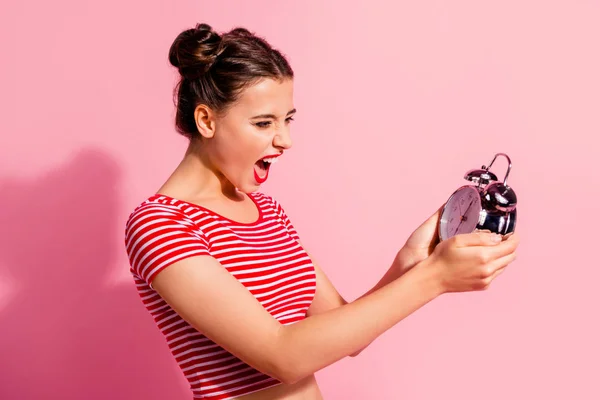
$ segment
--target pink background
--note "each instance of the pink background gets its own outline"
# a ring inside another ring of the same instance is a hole
[[[518,228],[522,238],[518,260],[485,292],[442,296],[385,333],[357,358],[346,358],[316,373],[326,399],[597,399],[600,349],[598,232],[600,101],[600,4],[596,1],[436,1],[395,4],[381,0],[358,2],[179,1],[63,2],[11,2],[2,6],[0,31],[2,37],[0,147],[0,390],[1,399],[189,399],[188,389],[160,334],[133,289],[123,245],[124,222],[132,208],[158,188],[183,156],[186,141],[174,132],[171,92],[176,76],[167,59],[168,48],[179,31],[205,21],[221,31],[241,24],[259,33],[287,54],[296,73],[295,104],[299,110],[293,130],[294,147],[276,167],[263,190],[282,202],[310,252],[347,300],[355,299],[374,285],[408,235],[462,183],[465,171],[489,163],[496,152],[508,152],[514,164],[509,179],[519,198]],[[507,162],[500,157],[492,167],[503,178]]]

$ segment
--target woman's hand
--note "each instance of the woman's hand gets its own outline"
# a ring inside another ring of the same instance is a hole
[[[397,254],[392,265],[388,273],[388,277],[397,278],[401,276],[417,264],[431,256],[435,249],[440,243],[438,229],[439,231],[439,220],[445,204],[443,204],[411,234],[402,248]],[[478,230],[473,233],[477,233],[492,234],[489,230]],[[506,239],[513,234],[503,236]]]
[[[394,268],[396,268],[399,276],[409,270],[418,263],[430,256],[439,242],[438,227],[438,223],[444,204],[439,209],[417,228],[410,236],[403,247],[398,253],[394,261]]]
[[[462,292],[487,289],[491,282],[516,258],[516,252],[520,239],[515,232],[504,237],[500,235],[482,231],[476,231],[468,234],[460,234],[443,241],[436,247],[431,255],[424,263],[425,268],[430,267],[435,269],[443,293],[450,292]]]

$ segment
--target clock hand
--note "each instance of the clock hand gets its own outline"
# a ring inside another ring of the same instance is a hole
[[[461,211],[461,219],[453,235],[455,235],[464,220],[463,216]],[[469,205],[465,211],[464,215],[465,214],[466,215],[474,201],[473,199],[469,204]],[[460,206],[459,209],[460,211]]]
[[[469,204],[469,205],[465,211],[464,215],[465,214],[466,215],[469,210],[470,209],[472,204],[473,204],[474,200],[472,200]]]
[[[462,215],[461,215],[459,223],[456,228],[453,234],[453,236],[457,233],[462,223]]]

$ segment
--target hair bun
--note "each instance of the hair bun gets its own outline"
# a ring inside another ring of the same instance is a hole
[[[180,33],[174,41],[169,50],[169,60],[172,65],[177,68],[182,77],[190,80],[195,79],[206,73],[214,63],[219,55],[222,51],[219,47],[222,41],[221,36],[208,24],[202,23],[196,25],[195,29],[189,29]]]
[[[242,37],[252,37],[255,35],[247,29],[243,27],[238,27],[232,30],[231,30],[229,34],[233,36]]]

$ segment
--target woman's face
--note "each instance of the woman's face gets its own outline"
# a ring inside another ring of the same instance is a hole
[[[226,114],[215,121],[215,128],[213,137],[206,142],[210,142],[208,155],[213,166],[236,188],[243,192],[248,193],[258,190],[259,186],[267,179],[271,164],[262,160],[266,157],[273,156],[278,156],[291,147],[290,126],[295,110],[293,104],[293,82],[290,78],[280,81],[265,78],[244,90],[237,101],[227,110]]]

